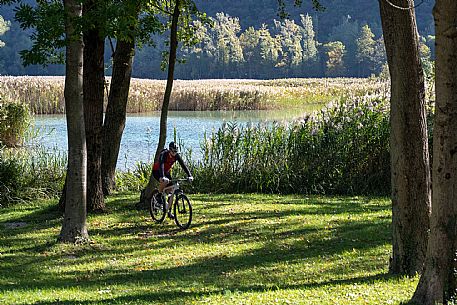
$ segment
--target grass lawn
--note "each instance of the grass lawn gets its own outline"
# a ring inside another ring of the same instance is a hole
[[[390,207],[388,199],[319,197],[263,195],[190,195],[194,208],[194,220],[190,229],[181,232],[169,218],[162,224],[154,224],[147,211],[139,211],[134,208],[138,195],[123,194],[110,197],[107,201],[108,213],[88,216],[88,226],[92,243],[79,246],[55,243],[63,220],[54,207],[56,201],[44,201],[0,209],[0,304],[63,304],[68,305],[87,304],[396,304],[407,301],[414,291],[418,278],[394,277],[387,274],[390,251]]]

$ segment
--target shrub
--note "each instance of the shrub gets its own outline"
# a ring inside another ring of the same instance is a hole
[[[33,149],[35,150],[17,149],[0,149],[0,206],[31,199],[42,198],[49,198],[59,195],[63,187],[66,169],[66,156],[53,152],[48,152],[40,148]]]
[[[0,158],[0,206],[16,201],[20,201],[19,191],[22,187],[24,183],[23,183],[21,175],[23,169],[20,162],[15,159],[8,159]]]
[[[30,125],[31,117],[28,107],[24,104],[16,103],[3,103],[0,99],[0,143],[8,147],[14,147],[22,145],[27,131]]]
[[[129,170],[125,172],[120,171],[116,171],[116,191],[135,191],[140,192],[143,187],[148,183],[152,170],[152,164],[147,164],[142,162],[138,162],[133,170]]]

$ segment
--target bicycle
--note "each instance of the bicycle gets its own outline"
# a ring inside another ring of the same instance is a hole
[[[161,224],[164,220],[169,208],[168,203],[173,204],[174,222],[175,220],[176,225],[182,229],[186,229],[190,226],[192,219],[192,207],[191,202],[180,187],[179,182],[188,181],[188,179],[176,179],[170,181],[171,185],[165,187],[161,193],[156,189],[153,191],[153,195],[150,201],[149,208],[150,214],[154,221]]]

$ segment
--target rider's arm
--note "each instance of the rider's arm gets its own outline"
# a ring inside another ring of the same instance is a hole
[[[167,150],[163,150],[159,155],[159,177],[162,178],[165,176],[164,165],[166,160],[167,152],[168,152]]]
[[[179,154],[176,155],[176,160],[177,160],[184,171],[187,175],[189,177],[191,177],[192,176],[189,169],[187,167]]]

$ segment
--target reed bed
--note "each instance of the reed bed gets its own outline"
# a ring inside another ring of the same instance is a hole
[[[63,91],[64,85],[64,77],[56,76],[0,76],[0,95],[3,99],[29,105],[31,111],[35,114],[59,114],[65,112]]]
[[[238,80],[234,79],[222,80],[175,80],[169,110],[264,110],[290,108],[299,108],[304,105],[315,104],[325,104],[337,96],[345,99],[349,99],[370,94],[388,95],[388,83],[378,79],[335,78],[331,79],[295,79],[261,80]],[[29,104],[32,112],[36,114],[60,114],[65,112],[63,92],[64,77],[36,77],[24,76],[18,77],[0,76],[0,95],[9,100]],[[166,83],[164,80],[132,79],[127,109],[127,113],[140,113],[160,110]],[[106,77],[106,93],[108,93],[111,78]]]
[[[202,144],[203,156],[202,160],[194,161],[188,156],[188,161],[192,166],[196,179],[193,187],[200,192],[210,192],[237,193],[242,192],[328,194],[375,195],[388,195],[390,188],[389,137],[389,109],[387,101],[375,96],[367,96],[350,102],[335,101],[323,109],[296,122],[287,124],[277,123],[270,125],[260,124],[252,126],[240,126],[235,123],[226,124],[218,130],[207,136]]]

